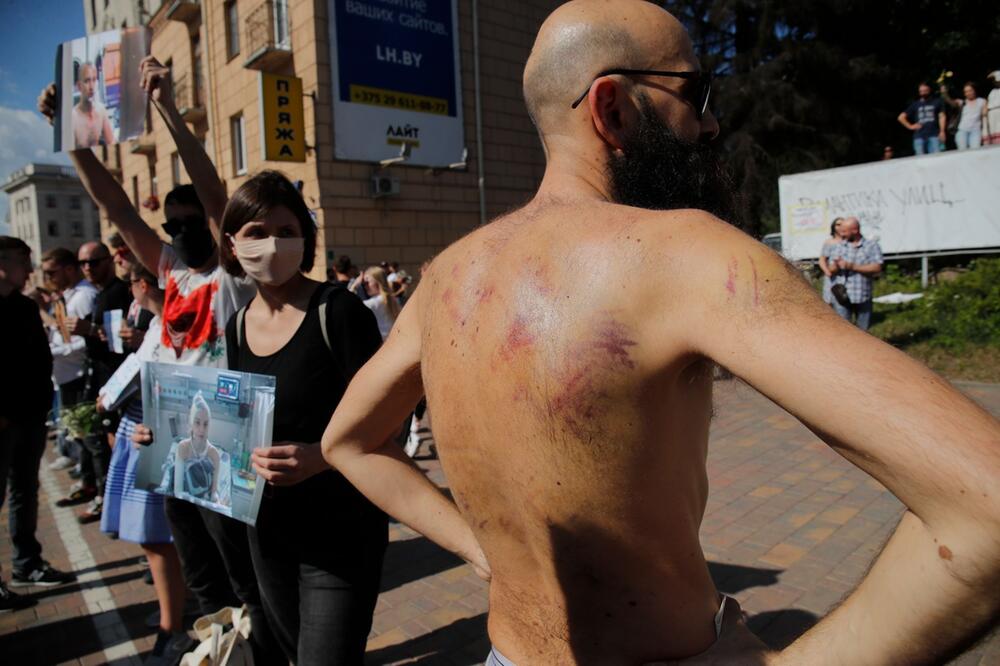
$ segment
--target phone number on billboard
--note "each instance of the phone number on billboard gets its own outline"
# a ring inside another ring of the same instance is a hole
[[[410,94],[389,90],[356,85],[350,85],[350,101],[354,103],[393,108],[439,115],[449,115],[448,101],[444,99]]]

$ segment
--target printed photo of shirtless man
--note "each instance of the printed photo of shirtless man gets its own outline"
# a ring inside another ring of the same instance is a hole
[[[72,116],[72,125],[76,149],[85,148],[101,145],[110,145],[116,142],[113,129],[109,119],[107,109],[95,98],[98,84],[98,73],[96,68],[92,63],[84,62],[79,65],[76,86],[80,94],[80,101],[73,107]]]

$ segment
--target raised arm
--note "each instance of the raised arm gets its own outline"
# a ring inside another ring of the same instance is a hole
[[[142,85],[165,123],[178,149],[178,153],[192,182],[205,211],[211,229],[217,243],[220,242],[221,219],[227,202],[226,191],[214,165],[197,138],[190,130],[178,111],[173,96],[170,70],[162,65],[152,56],[148,56],[140,63],[140,70]]]
[[[680,267],[669,276],[684,282],[672,296],[682,295],[692,313],[689,326],[677,329],[689,351],[716,360],[793,414],[844,457],[883,483],[908,507],[906,515],[865,579],[841,606],[781,653],[775,663],[803,664],[910,663],[934,662],[981,629],[1000,608],[1000,454],[1000,423],[940,377],[903,353],[838,319],[786,261],[732,228],[706,216],[700,223],[697,242],[687,248]],[[830,355],[833,348],[844,350],[844,354]],[[825,377],[821,387],[814,378]]]
[[[411,461],[392,438],[423,395],[420,367],[420,308],[418,287],[407,307],[401,312],[387,341],[354,377],[333,416],[322,438],[323,455],[327,462],[339,471],[368,498],[386,512],[472,564],[484,578],[489,569],[484,556],[469,526],[462,518],[456,506],[441,493]]]
[[[140,217],[122,187],[89,148],[70,152],[70,157],[85,188],[94,201],[120,233],[125,242],[143,265],[154,274],[158,271],[162,240]]]
[[[131,250],[145,267],[156,275],[158,269],[162,242],[158,235],[140,217],[122,187],[89,148],[70,152],[70,157],[85,188],[94,202],[118,230]],[[55,84],[51,84],[42,91],[38,99],[38,110],[52,123],[56,109],[57,90]]]

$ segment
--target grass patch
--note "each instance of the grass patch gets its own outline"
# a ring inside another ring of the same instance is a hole
[[[910,293],[923,291],[924,298],[901,305],[874,305],[871,333],[922,361],[937,372],[952,379],[991,382],[1000,382],[1000,258],[974,259],[962,272],[950,271],[951,277],[921,290],[919,273],[905,272],[895,265],[887,265],[883,275],[874,284],[875,296],[896,292]]]

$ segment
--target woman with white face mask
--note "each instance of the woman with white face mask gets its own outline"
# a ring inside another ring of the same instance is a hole
[[[233,194],[223,215],[221,261],[231,275],[247,275],[257,283],[257,297],[230,319],[226,331],[230,369],[276,376],[273,443],[252,452],[254,468],[267,482],[256,526],[248,529],[251,554],[267,619],[287,659],[296,664],[361,664],[378,592],[387,535],[387,517],[359,493],[343,476],[326,465],[318,442],[351,377],[382,344],[374,314],[345,288],[309,279],[304,273],[313,268],[317,230],[299,192],[282,174],[268,170],[250,179]]]

